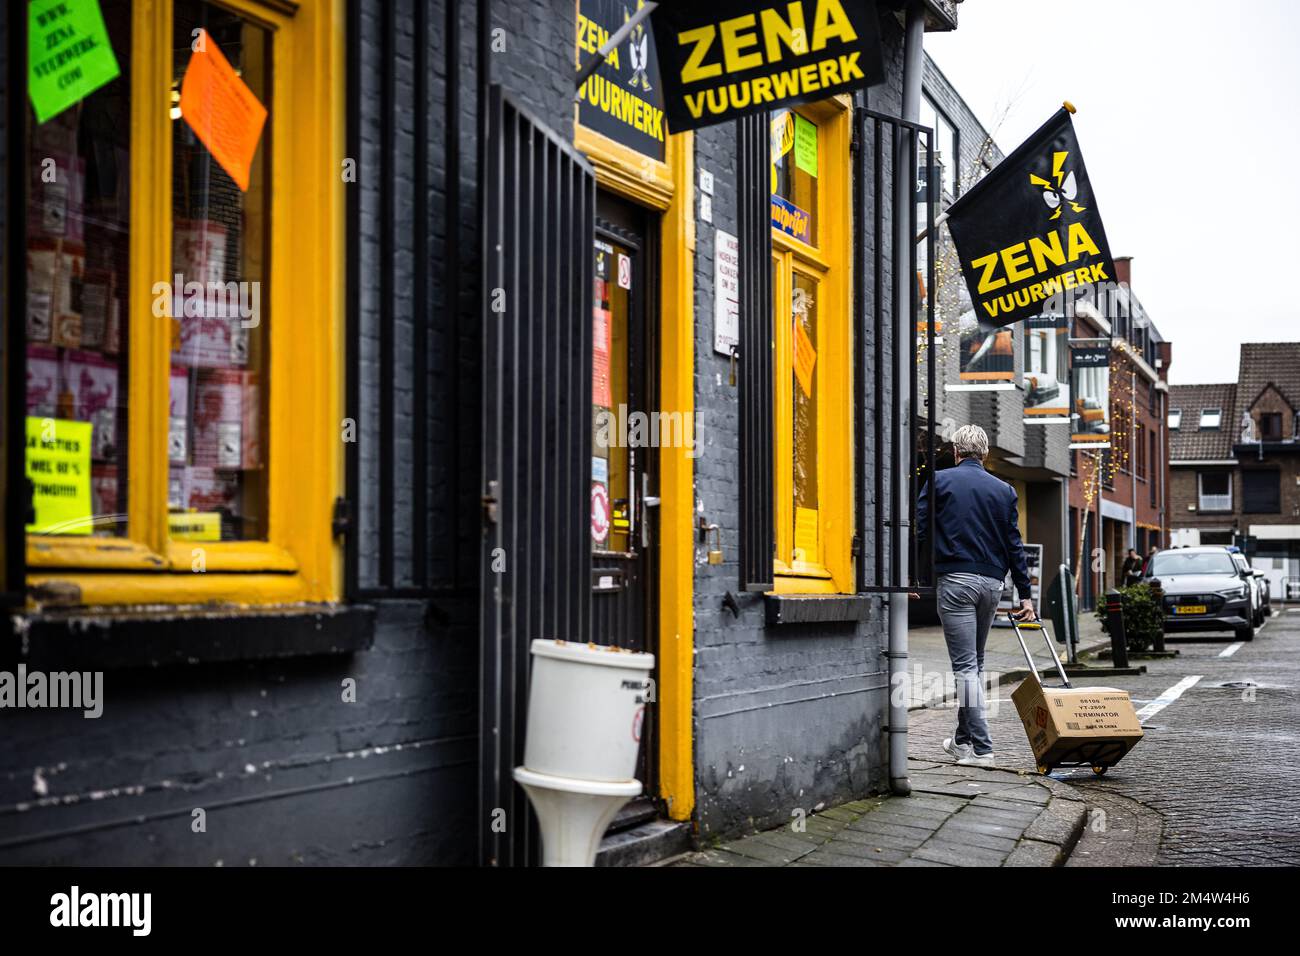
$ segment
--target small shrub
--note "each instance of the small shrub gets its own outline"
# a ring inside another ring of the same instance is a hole
[[[1140,583],[1118,589],[1122,603],[1126,644],[1129,652],[1142,652],[1150,649],[1163,631],[1164,614],[1158,599],[1148,584]],[[1101,623],[1103,632],[1108,633],[1104,595],[1095,612]]]

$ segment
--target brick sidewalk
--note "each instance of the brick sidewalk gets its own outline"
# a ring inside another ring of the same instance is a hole
[[[909,761],[909,774],[913,790],[911,797],[874,797],[840,805],[778,830],[754,834],[702,852],[691,853],[670,863],[676,866],[851,866],[1057,866],[1065,862],[1084,828],[1086,807],[1062,785],[1031,774],[967,767],[932,761]]]

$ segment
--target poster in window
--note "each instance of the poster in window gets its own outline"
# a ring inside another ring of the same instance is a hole
[[[1028,318],[1024,324],[1024,371],[1022,381],[1025,406],[1025,423],[1030,424],[1070,423],[1070,389],[1068,323],[1064,315],[1050,314]]]
[[[1070,348],[1072,415],[1070,448],[1104,449],[1110,448],[1109,367],[1109,345],[1086,346],[1077,345]]]
[[[959,368],[959,384],[945,384],[945,390],[990,391],[1014,389],[1015,365],[1014,338],[1012,330],[993,326],[979,321],[973,309],[961,314],[959,321],[960,343]]]

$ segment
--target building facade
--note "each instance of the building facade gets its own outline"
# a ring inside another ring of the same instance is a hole
[[[682,134],[665,128],[649,36],[636,34],[575,94],[574,71],[621,25],[631,6],[602,0],[225,2],[100,0],[120,76],[44,123],[29,109],[24,22],[4,11],[6,311],[5,594],[14,628],[3,666],[105,674],[102,717],[57,710],[0,712],[0,860],[12,863],[525,864],[536,857],[536,834],[509,768],[521,763],[530,640],[555,638],[653,651],[657,665],[640,735],[645,793],[615,822],[626,847],[651,838],[662,853],[889,787],[889,680],[885,546],[908,507],[887,481],[914,468],[908,436],[887,426],[900,407],[896,333],[916,321],[901,267],[911,171],[888,144],[931,135],[898,123],[909,83],[921,87],[920,31],[956,28],[954,2],[878,3],[885,81],[868,89]],[[194,56],[241,82],[267,115],[218,149],[186,90]],[[89,484],[69,480],[70,508],[50,510],[41,471],[62,466],[22,451],[45,424],[90,443]],[[197,275],[260,301],[232,322],[171,277]],[[1001,437],[1009,479],[1038,481],[1050,452]]]
[[[935,295],[938,313],[935,409],[941,439],[968,422],[982,426],[989,435],[990,447],[987,469],[1013,486],[1017,492],[1022,538],[1036,557],[1031,576],[1040,596],[1068,560],[1065,509],[1069,469],[1068,430],[1059,423],[1039,423],[1026,413],[1026,360],[1033,336],[1020,325],[998,329],[979,330],[957,253],[947,230],[941,227],[936,235]],[[1004,159],[992,133],[985,128],[940,69],[927,56],[922,106],[922,122],[934,128],[937,148],[934,177],[940,188],[939,210],[943,210]],[[973,367],[968,354],[987,343],[992,343],[989,364],[998,380],[969,384],[962,373]],[[928,605],[913,617],[916,624],[934,623],[938,617]],[[950,451],[939,457],[938,468],[951,463]],[[920,280],[923,287],[930,277],[923,268]]]
[[[1109,343],[1109,448],[1098,452],[1085,448],[1071,450],[1070,509],[1069,521],[1070,547],[1084,608],[1091,608],[1105,591],[1123,584],[1120,568],[1130,547],[1145,557],[1151,548],[1169,545],[1170,457],[1166,413],[1169,407],[1168,369],[1172,360],[1172,344],[1162,336],[1132,289],[1131,258],[1116,259],[1118,292],[1102,298],[1103,308],[1081,308],[1073,318],[1072,336],[1076,339]]]
[[[1254,566],[1268,575],[1272,596],[1295,595],[1300,578],[1300,433],[1294,396],[1300,385],[1300,343],[1243,343],[1236,383],[1174,386],[1170,392],[1169,428],[1172,439],[1171,517],[1173,547],[1218,544],[1242,546]]]

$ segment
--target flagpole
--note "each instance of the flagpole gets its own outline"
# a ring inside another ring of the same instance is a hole
[[[579,69],[577,75],[574,102],[580,101],[582,97],[582,88],[586,81],[605,61],[611,52],[628,38],[637,25],[644,21],[659,4],[648,0],[598,49],[594,57]]]

